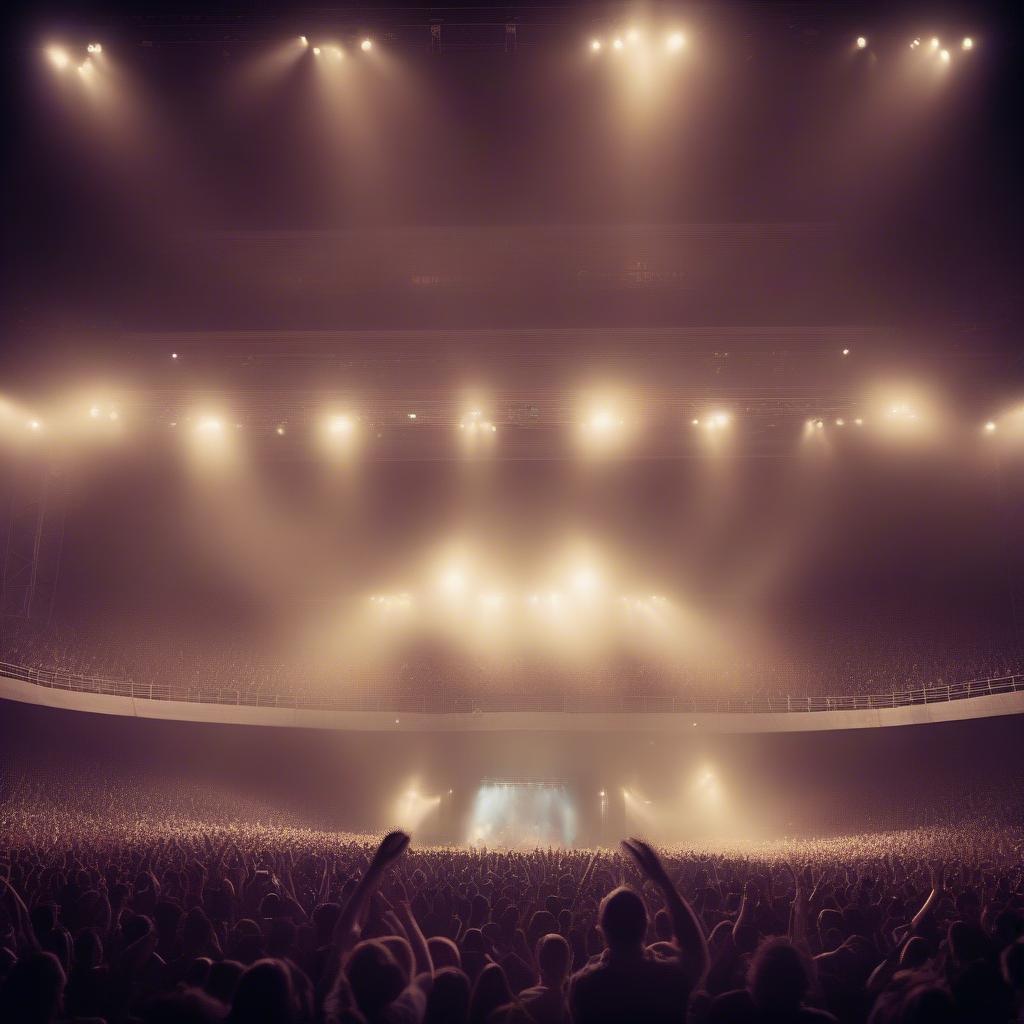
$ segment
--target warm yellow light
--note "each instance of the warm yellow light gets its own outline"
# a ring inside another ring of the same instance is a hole
[[[308,38],[304,35],[299,36],[299,41],[302,46],[308,46]]]
[[[284,425],[278,425],[275,431],[278,436],[284,436],[286,433],[286,429]]]
[[[373,45],[372,40],[368,38],[364,38],[360,44],[360,47],[363,52],[368,52],[372,49]]]
[[[841,427],[845,426],[845,420],[842,418],[837,418],[835,421],[836,426]]]
[[[70,64],[70,58],[67,52],[63,48],[55,46],[51,46],[46,49],[46,54],[51,63],[59,70],[63,70]]]
[[[868,42],[867,38],[863,36],[859,36],[856,41],[857,48],[863,49],[867,47]]]
[[[321,52],[321,51],[320,47],[316,46],[312,49],[314,56],[319,56]]]
[[[30,419],[26,424],[27,429],[33,432],[37,432],[42,429],[42,425],[40,421],[36,419]]]
[[[335,436],[347,436],[353,433],[355,425],[354,421],[351,416],[343,414],[330,417],[327,427],[329,433]]]
[[[862,426],[864,422],[862,418],[855,418],[854,422],[856,426]]]
[[[951,55],[949,51],[945,49],[940,51],[940,58],[944,63],[948,63],[951,59]]]
[[[937,37],[933,37],[930,42],[930,46],[933,50],[937,50],[940,45],[940,41]]]
[[[219,418],[213,417],[202,417],[198,422],[196,429],[197,433],[209,436],[215,436],[223,433],[223,423]]]
[[[623,425],[623,420],[615,416],[608,410],[599,410],[591,415],[587,421],[586,425],[588,430],[595,434],[602,435],[606,435],[612,432],[618,427]]]
[[[915,38],[910,44],[910,49],[915,49],[919,47],[922,41],[918,38]]]
[[[848,348],[843,348],[841,354],[844,356],[848,356],[850,353],[850,349]]]
[[[595,53],[600,51],[602,49],[602,45],[601,41],[597,39],[593,39],[590,43],[590,50]]]
[[[671,52],[676,52],[682,49],[685,44],[685,38],[681,32],[674,32],[667,37],[666,44],[667,49]]]
[[[997,428],[997,424],[993,421],[988,421],[984,426],[984,428],[987,433],[991,433],[995,432]]]
[[[89,414],[91,418],[97,418],[101,415],[101,411],[99,407],[94,406],[89,409]]]
[[[616,38],[613,42],[613,48],[618,51],[622,50],[624,45],[622,39]]]
[[[179,358],[179,354],[176,352],[172,352],[171,354],[171,358],[172,360],[176,360]]]
[[[640,37],[640,32],[635,28],[631,28],[627,34],[627,38],[630,43],[635,43],[639,41]]]
[[[962,40],[961,47],[964,50],[969,50],[973,49],[973,39],[970,37],[966,37]]]
[[[87,47],[87,52],[90,54],[102,54],[102,48],[101,44],[97,43],[90,43]]]

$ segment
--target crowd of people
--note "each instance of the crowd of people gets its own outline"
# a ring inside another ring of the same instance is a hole
[[[218,821],[216,803],[113,799],[98,811],[83,804],[70,780],[61,798],[42,799],[38,787],[8,786],[0,812],[0,1019],[7,1024],[55,1024],[59,1021],[144,1022],[148,1024],[349,1024],[353,1023],[538,1024],[613,1022],[920,1024],[924,1022],[1018,1022],[1024,1020],[1024,829],[1007,821],[839,837],[656,850],[641,839],[626,839],[618,849],[538,849],[531,852],[419,846],[400,832],[378,838],[256,821],[257,807],[243,807],[232,821]]]
[[[300,655],[285,659],[256,651],[250,638],[220,638],[185,644],[166,638],[113,638],[69,630],[5,624],[0,636],[0,662],[46,677],[134,684],[145,691],[217,694],[227,702],[304,701],[311,703],[341,699],[368,704],[412,702],[430,692],[437,703],[451,697],[498,709],[551,704],[565,696],[576,701],[680,697],[685,699],[837,697],[898,694],[918,689],[1006,677],[1024,672],[1024,652],[1011,643],[984,638],[960,639],[950,648],[936,643],[935,637],[902,637],[898,643],[884,644],[874,635],[869,643],[860,635],[823,637],[814,647],[818,653],[801,660],[737,656],[710,666],[674,665],[633,655],[604,658],[599,666],[507,653],[500,658],[480,659],[454,649],[418,649],[394,655],[382,666],[338,667],[329,671],[304,663]]]

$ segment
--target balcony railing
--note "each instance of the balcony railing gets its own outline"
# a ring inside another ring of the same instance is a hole
[[[0,662],[0,675],[49,688],[148,700],[345,712],[379,712],[417,714],[469,714],[486,712],[644,714],[762,713],[811,713],[833,711],[882,709],[952,701],[1024,690],[1024,675],[1018,674],[917,688],[893,693],[832,696],[691,697],[672,695],[521,694],[465,696],[441,693],[420,696],[382,691],[354,691],[330,696],[299,692],[274,694],[222,686],[171,686],[138,682],[128,679],[85,675]]]

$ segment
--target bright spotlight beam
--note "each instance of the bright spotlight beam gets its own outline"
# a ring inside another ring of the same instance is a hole
[[[70,65],[70,57],[66,50],[58,46],[49,46],[46,50],[47,57],[53,66],[58,70],[64,70]]]

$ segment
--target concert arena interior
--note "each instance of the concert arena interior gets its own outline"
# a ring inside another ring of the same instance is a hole
[[[53,1],[22,5],[3,20],[4,255],[0,374],[0,1024],[1021,1024],[1024,1013],[1024,453],[1022,36],[1019,6],[994,4],[775,2],[307,6]]]

